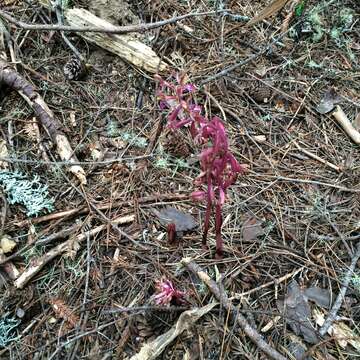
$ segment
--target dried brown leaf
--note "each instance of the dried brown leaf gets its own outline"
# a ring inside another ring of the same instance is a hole
[[[74,235],[69,238],[68,243],[67,249],[65,254],[64,255],[65,257],[69,257],[70,259],[74,260],[78,251],[80,248],[80,242],[78,236]]]
[[[261,225],[263,223],[254,217],[250,217],[244,221],[242,229],[242,238],[246,241],[251,241],[257,239],[257,237],[262,235],[264,234],[264,230]]]
[[[203,307],[196,309],[186,311],[181,314],[177,322],[170,330],[163,334],[159,336],[154,340],[148,343],[143,346],[138,354],[132,356],[130,360],[147,360],[158,359],[159,357],[168,345],[185,330],[190,328],[195,322],[207,313],[213,309],[213,307],[217,305],[217,303],[212,303]]]
[[[269,5],[265,7],[262,11],[247,23],[246,26],[247,27],[254,25],[259,22],[275,14],[283,8],[289,0],[273,0]]]
[[[152,209],[153,213],[157,216],[161,224],[165,226],[169,224],[174,223],[176,227],[176,231],[188,231],[192,230],[197,227],[196,221],[193,216],[171,207],[166,208],[159,211]]]
[[[318,287],[311,287],[304,290],[304,294],[309,300],[313,301],[318,305],[325,308],[329,308],[331,299],[330,293],[327,289],[323,289]]]
[[[0,249],[4,254],[12,252],[12,251],[16,246],[18,244],[7,235],[3,235],[1,238],[0,243]]]
[[[307,299],[302,290],[299,286],[295,280],[291,281],[287,288],[287,293],[284,302],[278,301],[277,306],[278,304],[279,311],[284,311],[286,315],[286,320],[289,325],[295,334],[303,337],[305,341],[312,344],[316,344],[318,342],[318,338],[311,323],[311,311]]]
[[[316,111],[321,114],[324,114],[328,113],[333,110],[336,104],[340,102],[340,98],[337,94],[333,88],[329,88],[324,94],[320,102],[316,108]]]

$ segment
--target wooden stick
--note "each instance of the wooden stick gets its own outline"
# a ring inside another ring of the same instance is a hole
[[[231,302],[227,296],[224,290],[220,289],[216,282],[209,277],[200,267],[189,258],[183,258],[181,262],[184,266],[194,274],[198,276],[200,280],[202,280],[216,298],[227,311],[237,314],[237,318],[236,319],[240,326],[248,337],[260,348],[263,352],[273,359],[278,360],[286,360],[286,358],[273,348],[265,341],[261,335],[256,329],[252,328],[244,316],[238,313],[237,309]]]
[[[9,22],[20,28],[26,30],[49,31],[60,31],[83,32],[95,32],[113,34],[126,34],[134,32],[142,32],[158,28],[170,24],[172,24],[191,17],[214,15],[221,13],[227,12],[230,10],[223,9],[221,10],[211,11],[207,12],[191,13],[152,23],[144,23],[135,25],[117,26],[110,24],[107,26],[98,26],[94,25],[86,26],[77,26],[38,24],[29,24],[18,20],[5,11],[0,10],[0,16]]]
[[[339,293],[324,323],[319,330],[320,335],[323,336],[325,335],[332,324],[335,321],[337,313],[340,308],[343,301],[348,287],[351,279],[354,274],[355,267],[360,257],[360,244],[359,244],[355,253],[353,256],[351,263],[347,272],[345,275],[344,281]]]
[[[30,265],[18,278],[14,283],[15,287],[20,289],[24,287],[42,268],[56,257],[60,255],[69,250],[72,244],[81,242],[87,238],[87,236],[91,237],[106,229],[108,224],[104,224],[94,228],[87,233],[79,234],[75,238],[71,238],[53,248],[49,251],[39,258],[32,261]],[[128,215],[126,216],[117,218],[111,221],[112,224],[116,225],[128,223],[134,221],[135,217],[134,215]]]
[[[79,207],[54,213],[35,218],[33,218],[17,222],[13,224],[18,227],[22,227],[33,224],[37,224],[66,217],[70,217],[76,214],[86,214],[91,211],[87,205]],[[188,194],[159,194],[148,196],[138,199],[138,203],[142,204],[150,202],[167,201],[178,201],[190,199]],[[100,210],[106,210],[110,208],[119,208],[124,206],[133,207],[133,200],[126,200],[124,201],[117,201],[113,203],[100,204],[96,207]]]
[[[342,109],[338,104],[335,109],[332,113],[332,114],[337,121],[349,137],[350,137],[352,141],[358,145],[360,145],[360,133],[355,129],[346,115]]]
[[[306,155],[316,160],[333,169],[339,172],[343,171],[342,170],[339,166],[333,164],[325,160],[305,149],[301,147],[298,143],[294,141],[295,146],[302,152]]]
[[[62,130],[62,125],[54,116],[54,115],[38,92],[34,88],[32,85],[13,69],[10,64],[0,58],[0,84],[5,84],[16,91],[25,99],[32,109],[51,139],[56,145],[58,154],[62,160],[69,161],[69,171],[71,172],[80,180],[81,184],[86,184],[86,177],[84,169],[78,165],[72,165],[71,163],[78,160],[77,159],[65,134]]]
[[[304,269],[304,267],[301,267],[277,279],[270,281],[255,288],[254,288],[242,293],[234,293],[232,297],[228,300],[239,299],[240,299],[245,296],[249,295],[262,289],[273,285],[273,284],[277,285],[296,275],[298,273]]]
[[[168,67],[152,49],[141,41],[130,35],[122,34],[114,34],[95,32],[81,32],[79,35],[86,40],[120,57],[130,63],[149,72],[154,73],[165,71]],[[90,12],[84,9],[75,9],[67,9],[64,13],[65,18],[68,24],[74,27],[92,26],[96,26],[99,28],[107,28],[111,29],[114,25],[96,16]]]

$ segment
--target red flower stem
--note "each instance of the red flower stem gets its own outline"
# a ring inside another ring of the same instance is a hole
[[[206,208],[204,224],[202,241],[203,247],[206,247],[208,230],[209,230],[210,217],[212,209],[212,205],[211,201],[208,201],[207,204],[207,208]]]
[[[176,240],[176,225],[173,223],[171,223],[167,225],[168,243],[170,244],[174,244]]]
[[[216,256],[219,258],[221,258],[223,254],[223,245],[221,233],[222,223],[222,217],[221,204],[216,204],[215,224],[216,242]]]

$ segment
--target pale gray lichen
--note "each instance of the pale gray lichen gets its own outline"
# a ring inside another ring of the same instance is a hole
[[[20,321],[12,318],[2,317],[0,320],[0,347],[4,347],[8,345],[12,341],[16,340],[17,336],[14,336],[14,329],[19,325]]]
[[[54,200],[50,198],[49,199],[48,186],[41,183],[38,174],[30,181],[27,176],[15,171],[15,172],[0,170],[0,183],[6,195],[9,204],[19,204],[25,206],[27,212],[27,216],[36,216],[43,212],[50,212],[54,210]]]

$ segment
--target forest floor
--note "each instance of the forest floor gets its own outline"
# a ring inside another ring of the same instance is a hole
[[[83,39],[79,33],[67,32],[67,36],[87,61],[87,73],[77,81],[64,79],[63,67],[73,55],[58,31],[23,30],[3,18],[11,38],[4,44],[8,59],[20,75],[34,86],[58,120],[86,176],[87,184],[81,184],[60,158],[41,124],[37,127],[32,108],[14,91],[2,88],[0,101],[1,157],[0,162],[1,210],[0,299],[0,359],[268,359],[257,343],[250,339],[236,318],[241,315],[253,329],[258,331],[269,346],[288,359],[354,359],[360,357],[360,270],[356,267],[360,234],[360,148],[339,124],[332,111],[341,108],[357,132],[360,128],[360,5],[358,0],[290,1],[272,15],[245,28],[246,22],[261,12],[270,1],[162,0],[130,1],[120,6],[118,1],[72,0],[66,6],[87,9],[116,25],[140,22],[153,22],[192,12],[216,11],[224,7],[232,12],[193,17],[134,35],[149,46],[168,66],[161,76],[165,79],[176,73],[184,73],[197,90],[194,96],[209,118],[216,115],[224,121],[233,154],[247,169],[229,189],[223,209],[223,229],[224,254],[221,259],[215,258],[214,222],[211,218],[207,249],[202,246],[202,233],[206,204],[193,202],[190,195],[200,171],[198,155],[201,151],[186,128],[173,132],[166,125],[166,113],[160,109],[156,94],[159,85],[153,74],[139,68]],[[17,202],[10,198],[5,175],[21,173],[23,187],[38,175],[37,186],[43,187],[48,210],[29,216],[20,187]],[[56,16],[36,1],[2,0],[1,10],[28,24],[57,24]],[[167,230],[156,215],[169,206],[194,218],[198,226],[169,244]],[[181,292],[182,303],[157,304],[154,299],[160,282],[169,281]],[[205,282],[183,264],[183,258],[191,258],[222,290],[221,300]],[[39,263],[45,265],[20,285],[17,279]],[[334,308],[329,330],[322,334],[321,327]],[[341,289],[346,292],[337,308],[333,306]],[[235,312],[225,307],[227,296],[236,308]],[[177,325],[181,329],[175,335],[168,330]],[[145,355],[144,344],[155,347]]]

